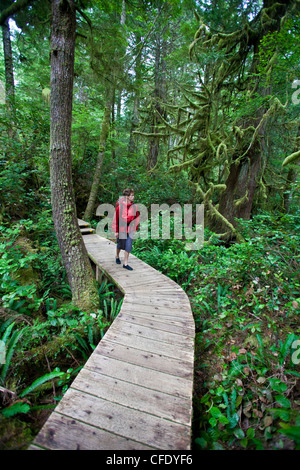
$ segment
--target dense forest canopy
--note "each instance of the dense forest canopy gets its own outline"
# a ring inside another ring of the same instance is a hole
[[[179,242],[136,244],[138,254],[189,289],[199,328],[212,334],[209,313],[217,301],[216,313],[226,307],[227,287],[222,284],[225,271],[232,289],[236,312],[241,312],[242,297],[247,305],[262,272],[275,274],[259,292],[267,297],[256,304],[265,306],[272,326],[269,295],[287,316],[286,337],[275,340],[290,345],[296,331],[299,296],[297,236],[299,209],[300,0],[254,0],[168,0],[1,0],[0,19],[2,38],[0,49],[0,214],[2,249],[11,247],[2,258],[1,335],[15,319],[16,312],[26,318],[30,307],[35,322],[38,317],[47,331],[72,322],[66,302],[82,312],[94,312],[98,307],[99,287],[95,283],[76,220],[77,216],[96,224],[96,207],[102,203],[114,203],[125,187],[134,187],[137,201],[149,207],[154,203],[204,204],[206,247],[202,253],[188,255]],[[212,433],[200,435],[197,445],[206,448],[227,437],[245,439],[243,447],[260,445],[251,433],[235,432],[233,413],[230,422],[210,422]],[[84,334],[82,315],[75,325],[78,337]],[[294,425],[294,415],[281,415],[276,416]],[[273,431],[269,424],[264,428],[266,442]],[[276,368],[271,359],[266,367],[276,376]],[[236,267],[236,277],[232,274],[226,255]],[[25,344],[29,351],[33,346],[25,332]],[[216,393],[209,398],[216,404],[221,396]],[[30,281],[21,281],[22,276],[34,276]],[[112,318],[117,310],[112,297]],[[48,333],[42,332],[39,337],[43,343]],[[202,410],[208,403],[204,398],[199,406]],[[256,347],[267,345],[256,338]],[[2,374],[3,384],[8,372],[7,367]],[[280,386],[274,382],[273,390],[279,392]],[[233,430],[223,436],[224,427]],[[49,325],[42,321],[44,314],[49,320]],[[250,257],[253,263],[246,274]],[[264,375],[263,366],[257,374]],[[274,271],[282,263],[281,271]]]
[[[299,70],[299,2],[188,1],[100,2],[79,2],[76,6],[76,41],[72,135],[72,152],[75,195],[79,213],[91,219],[96,201],[114,201],[116,195],[127,182],[134,184],[142,202],[149,202],[148,185],[156,180],[157,172],[162,171],[168,181],[174,171],[181,183],[172,195],[166,188],[168,200],[188,199],[206,204],[210,225],[229,239],[235,234],[235,217],[249,218],[258,208],[281,207],[287,210],[294,199],[298,161],[298,115],[297,82]],[[21,204],[14,205],[22,192],[25,199],[47,186],[48,160],[50,81],[50,2],[6,2],[2,11],[3,37],[1,80],[6,87],[6,104],[14,102],[13,115],[3,115],[2,145],[7,156],[12,155],[8,168],[4,168],[5,186],[2,196],[1,213],[12,217],[25,211]],[[20,176],[19,191],[12,176],[13,167]],[[18,152],[22,153],[23,159],[17,158]]]

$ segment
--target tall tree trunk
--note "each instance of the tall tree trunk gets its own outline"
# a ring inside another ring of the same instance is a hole
[[[116,131],[116,122],[115,115],[116,95],[116,91],[114,87],[113,86],[112,94],[111,113],[111,152],[112,160],[114,161],[116,157],[115,147]]]
[[[135,62],[135,72],[134,93],[133,114],[132,114],[130,134],[129,142],[128,147],[128,155],[134,155],[136,152],[136,137],[134,137],[134,132],[137,128],[139,123],[139,116],[140,94],[141,70],[141,51],[140,48],[137,52],[137,56]],[[141,44],[141,38],[140,34],[136,33],[135,36],[135,40],[136,44]]]
[[[164,58],[166,51],[166,39],[161,39],[158,35],[156,40],[155,59],[155,68],[154,75],[155,79],[154,100],[154,110],[151,133],[155,135],[159,133],[157,125],[160,121],[156,114],[158,113],[165,118],[165,113],[161,103],[166,97],[166,90],[165,92],[166,84],[165,82],[166,78],[165,74],[166,70],[166,66]],[[151,138],[149,146],[149,152],[147,165],[147,169],[150,170],[154,168],[158,161],[160,138],[155,136]]]
[[[84,215],[84,220],[89,220],[92,218],[95,206],[100,183],[101,178],[101,174],[104,156],[106,146],[106,142],[109,134],[110,126],[110,122],[112,103],[112,98],[109,92],[109,97],[108,97],[104,112],[102,123],[100,139],[99,148],[96,166],[95,170],[91,189],[87,206]]]
[[[235,218],[249,219],[251,215],[254,195],[262,165],[262,152],[258,145],[256,145],[248,156],[240,162],[236,163],[233,161],[230,168],[230,172],[226,182],[226,189],[222,195],[219,206],[219,211],[231,224],[236,225]]]
[[[297,176],[297,172],[295,168],[291,167],[288,172],[287,178],[284,195],[283,196],[283,206],[285,213],[289,213],[291,201],[292,201],[292,188],[294,183],[295,183]]]
[[[71,138],[72,103],[76,17],[74,0],[52,0],[51,64],[51,98],[50,121],[50,170],[51,198],[54,224],[57,237],[72,293],[72,299],[75,305],[87,311],[91,311],[98,305],[99,299],[93,272],[78,225],[72,181]]]
[[[137,129],[139,121],[139,116],[138,114],[140,98],[139,100],[139,93],[137,89],[135,92],[133,108],[133,114],[131,122],[130,136],[129,140],[128,149],[128,155],[131,156],[135,154],[137,149],[136,138],[135,136],[134,138],[134,131]]]
[[[8,109],[12,110],[14,105],[15,95],[14,75],[13,68],[13,62],[11,42],[10,35],[10,30],[8,20],[6,20],[2,25],[3,47],[4,51],[5,73],[5,84],[6,98],[6,102]]]

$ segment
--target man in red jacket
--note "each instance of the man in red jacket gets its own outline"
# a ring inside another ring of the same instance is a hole
[[[117,240],[116,263],[121,264],[119,256],[121,249],[125,251],[123,268],[129,270],[134,269],[128,265],[128,258],[132,248],[133,236],[139,225],[139,213],[136,204],[133,203],[134,199],[134,193],[133,189],[125,189],[123,192],[123,196],[117,201],[112,226],[114,232]]]

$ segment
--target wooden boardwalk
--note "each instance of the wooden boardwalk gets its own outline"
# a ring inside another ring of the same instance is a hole
[[[115,263],[115,244],[91,232],[85,231],[84,240],[91,261],[120,288],[125,297],[120,312],[58,405],[52,413],[29,449],[34,450],[47,449],[60,450],[189,450],[191,439],[194,345],[195,328],[189,301],[183,290],[174,282],[131,254],[128,262],[133,268],[132,272]],[[79,220],[82,231],[85,223]]]

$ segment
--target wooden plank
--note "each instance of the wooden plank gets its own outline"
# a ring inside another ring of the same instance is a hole
[[[184,299],[184,294],[182,294],[178,292],[172,292],[172,288],[164,289],[166,288],[161,288],[157,287],[156,289],[153,289],[151,296],[149,296],[147,300],[151,300],[153,298],[151,297],[158,299],[164,298],[168,299],[177,300],[178,305],[180,303],[180,299]],[[142,296],[140,295],[144,293],[144,290],[137,289],[131,288],[126,288],[123,283],[122,285],[123,285],[126,290],[126,293],[131,294],[137,296]],[[151,287],[149,287],[148,290],[151,290]],[[122,280],[120,280],[121,282],[122,283]],[[141,298],[144,298],[144,294],[143,297]]]
[[[154,298],[149,299],[141,296],[137,296],[132,294],[129,299],[126,293],[127,299],[124,298],[124,308],[126,303],[126,309],[131,311],[140,310],[143,306],[143,312],[155,313],[156,312],[163,312],[167,310],[173,315],[182,318],[186,315],[189,318],[193,318],[188,304],[184,305],[180,304],[177,299],[167,298],[162,297],[158,299]]]
[[[119,314],[128,315],[138,315],[145,318],[161,321],[165,323],[173,322],[176,324],[188,327],[191,331],[191,334],[194,335],[195,330],[195,326],[193,317],[190,309],[186,311],[185,308],[180,309],[179,307],[175,308],[168,305],[164,305],[154,306],[150,304],[145,304],[134,302],[129,303],[125,295],[125,297]]]
[[[88,228],[81,228],[80,231],[81,233],[86,235],[87,234],[93,234],[95,232],[93,228],[92,228],[86,227]]]
[[[101,360],[101,357],[97,358],[97,354],[118,359],[127,363],[141,366],[147,369],[155,370],[187,379],[193,379],[193,369],[191,365],[191,359],[187,361],[186,360],[162,355],[164,354],[153,353],[117,343],[111,340],[107,340],[105,336],[101,341],[94,351],[95,359]],[[126,337],[124,341],[126,343]]]
[[[78,218],[78,223],[79,227],[88,227],[91,225],[87,222],[83,221],[83,220]]]
[[[181,288],[176,282],[169,278],[168,278],[159,272],[154,269],[151,271],[140,267],[138,261],[140,260],[132,260],[131,261],[129,257],[128,263],[133,267],[135,267],[134,271],[130,272],[130,274],[134,274],[137,276],[132,279],[132,284],[135,283],[138,285],[141,284],[147,284],[148,280],[152,281],[153,280],[158,280],[164,284],[170,285],[175,288]],[[133,278],[130,275],[129,280]],[[120,257],[121,262],[123,257]]]
[[[193,360],[193,355],[186,347],[179,344],[175,344],[157,341],[155,340],[139,336],[129,333],[123,331],[121,335],[114,331],[116,330],[111,330],[106,334],[105,339],[116,344],[117,345],[128,346],[132,347],[137,354],[139,350],[144,353],[150,353],[156,355],[160,357],[177,359],[179,361],[183,361],[189,364],[189,369]]]
[[[90,256],[92,256],[96,263],[100,263],[100,265],[102,261],[109,262],[112,264],[110,265],[115,265],[115,256],[113,256],[111,252],[110,254],[105,246],[101,252],[98,248],[98,251],[94,253],[91,251],[89,251]]]
[[[131,310],[126,311],[126,303],[123,311],[123,306],[118,315],[119,316],[125,315],[124,321],[127,321],[126,318],[128,314],[128,321],[130,321],[130,315],[135,316],[136,320],[136,324],[144,324],[144,322],[153,322],[157,329],[162,329],[168,332],[168,325],[170,325],[170,330],[173,326],[183,330],[182,331],[183,333],[193,337],[195,336],[195,327],[191,319],[190,321],[186,320],[185,322],[183,317],[167,315],[161,315],[160,313],[142,312],[139,310],[135,311]]]
[[[148,450],[152,448],[129,439],[109,432],[94,426],[89,425],[78,420],[60,414],[54,411],[50,416],[47,422],[47,426],[43,428],[36,438],[35,443],[46,449],[55,450],[141,450]],[[30,446],[30,450],[34,446]]]
[[[166,289],[172,290],[176,292],[185,292],[178,285],[174,286],[171,282],[166,281],[165,279],[161,279],[153,274],[150,276],[144,277],[137,271],[130,271],[131,276],[126,279],[127,283],[127,287],[130,289],[134,288],[139,289],[144,289],[148,286],[152,288],[159,287]]]
[[[163,297],[156,302],[154,297],[150,298],[143,296],[134,294],[130,294],[125,293],[124,299],[124,303],[127,309],[131,309],[138,310],[143,309],[143,312],[155,313],[162,312],[170,312],[170,313],[178,316],[180,315],[185,318],[192,316],[191,310],[188,304],[179,303],[177,299],[167,299]]]
[[[122,381],[84,368],[72,384],[72,388],[94,395],[99,398],[131,408],[148,413],[180,423],[189,426],[191,425],[191,405],[190,400],[173,396],[125,381]]]
[[[193,348],[194,342],[194,338],[190,336],[171,332],[162,330],[158,330],[148,326],[142,325],[137,325],[133,323],[129,323],[125,321],[123,321],[122,317],[117,317],[109,329],[109,333],[113,332],[118,335],[123,337],[123,333],[134,335],[138,338],[144,338],[148,340],[152,340],[158,343],[157,347],[160,352],[162,352],[162,347],[170,348],[170,345],[174,346],[181,349],[182,351],[186,351]],[[161,343],[165,343],[167,344],[162,346]]]
[[[169,309],[172,314],[179,316],[186,316],[186,319],[193,318],[189,304],[184,304],[186,303],[180,301],[176,298],[164,295],[149,298],[142,296],[138,295],[132,292],[129,301],[130,308],[135,306],[139,309],[142,304],[145,308],[145,312],[150,311],[151,307],[155,312],[156,308],[161,309]]]
[[[178,287],[178,284],[177,284],[171,279],[157,271],[156,271],[153,267],[151,271],[143,267],[139,266],[137,258],[134,262],[136,266],[136,272],[137,270],[139,275],[138,278],[133,282],[139,283],[143,283],[143,284],[148,282],[148,280],[156,279],[160,279],[162,281],[174,286],[174,287]],[[130,261],[131,263],[130,257],[128,261],[130,265]]]
[[[174,289],[172,285],[167,283],[166,281],[161,281],[157,278],[151,282],[147,280],[143,283],[138,284],[134,282],[134,279],[130,280],[127,279],[123,281],[124,283],[124,287],[126,287],[126,291],[129,293],[132,291],[137,291],[138,293],[143,292],[147,292],[149,296],[153,295],[157,292],[162,291],[168,292],[171,295],[176,295],[177,293],[182,294],[182,290],[178,289]]]
[[[149,318],[149,315],[144,316],[142,312],[137,314],[131,313],[133,314],[123,313],[121,310],[117,317],[120,318],[126,322],[131,323],[136,325],[147,326],[152,328],[156,330],[161,330],[174,333],[181,335],[181,334],[186,335],[194,336],[194,329],[186,325],[184,321],[180,322],[172,321],[166,319],[161,315],[157,316],[153,315]]]
[[[192,389],[190,386],[190,382],[184,378],[176,376],[163,372],[146,368],[146,369],[142,366],[125,362],[121,359],[117,359],[99,354],[101,356],[92,354],[85,365],[85,369],[87,369],[98,372],[102,374],[138,385],[144,386],[152,390],[160,391],[166,394],[192,399]]]
[[[170,449],[185,450],[190,448],[190,427],[148,414],[143,412],[101,399],[79,391],[69,388],[65,395],[64,399],[57,405],[56,412],[96,427],[100,427],[104,430],[158,449]]]

